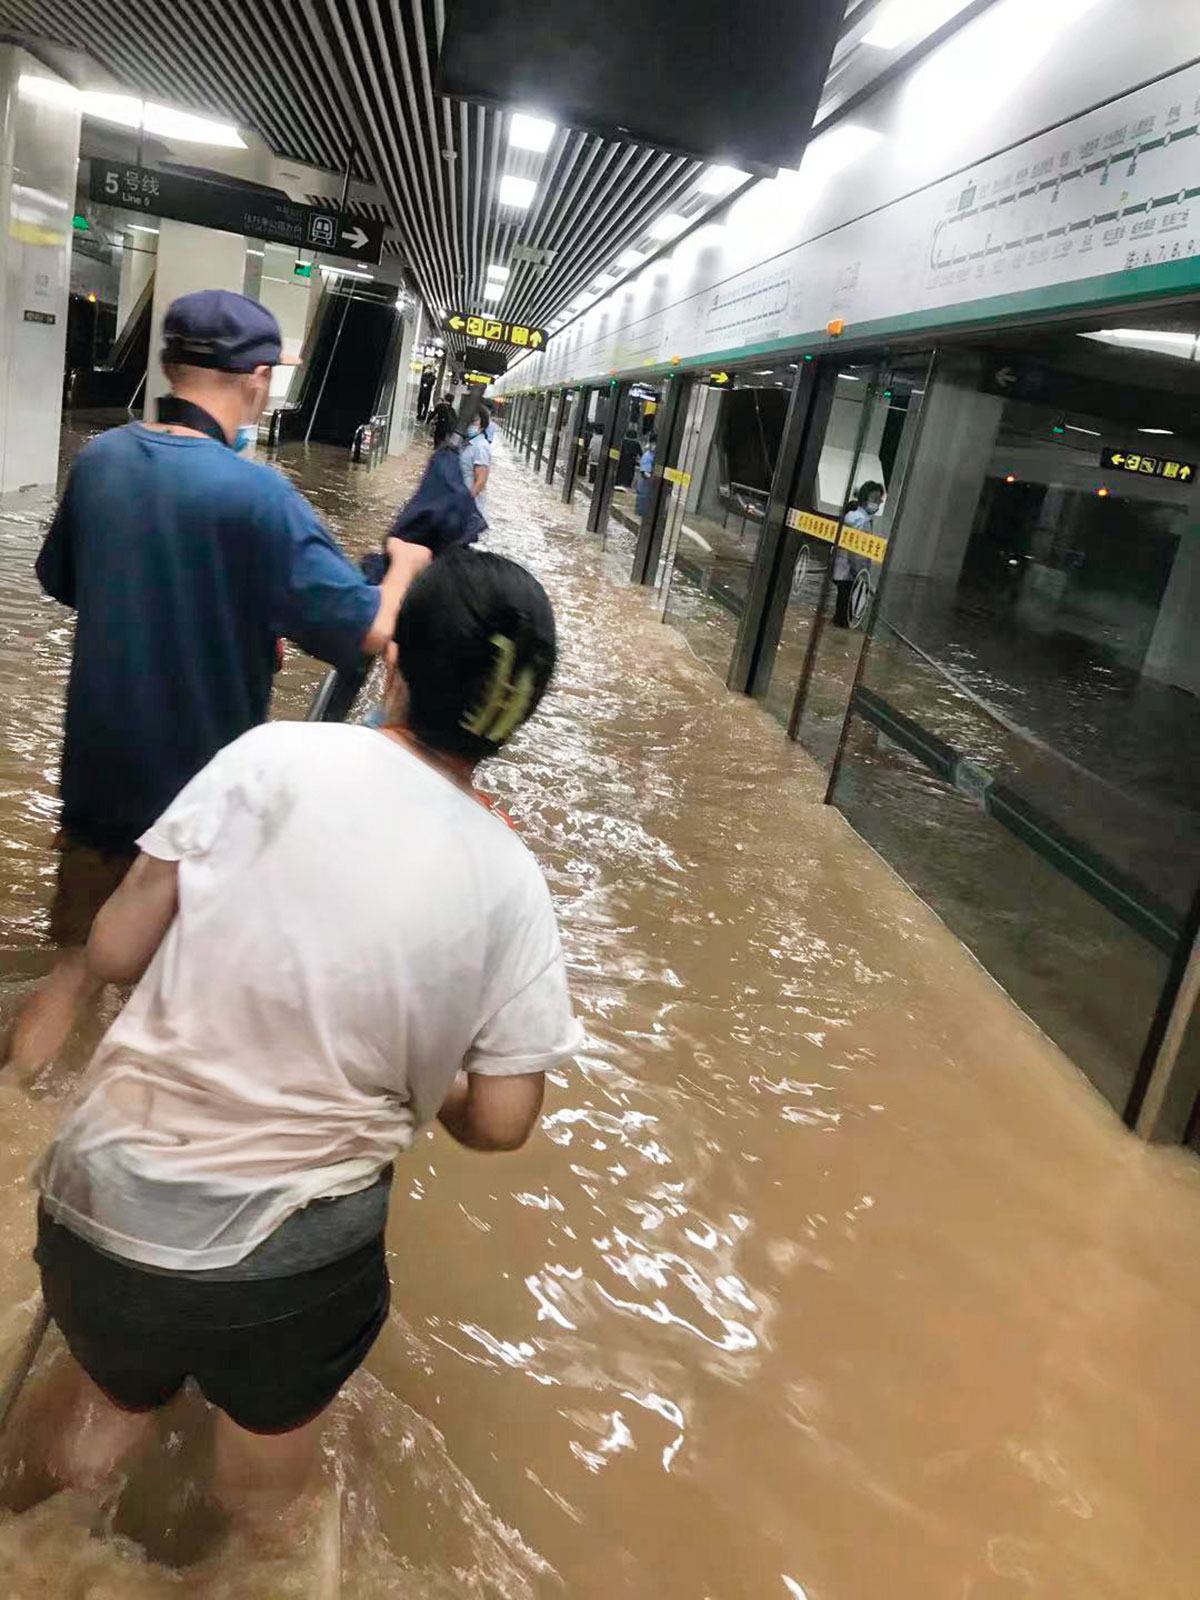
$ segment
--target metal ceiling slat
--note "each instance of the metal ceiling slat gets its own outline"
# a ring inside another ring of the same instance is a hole
[[[394,118],[383,117],[386,141],[390,149],[394,165],[392,169],[397,179],[395,190],[400,191],[403,187],[402,177],[415,177],[415,164],[412,155],[408,124],[397,106]],[[381,107],[385,104],[367,40],[359,8],[348,8],[363,62],[375,93],[375,103]],[[408,160],[408,172],[404,171],[405,164],[390,132],[394,126],[398,127]],[[358,63],[352,59],[350,63],[363,100],[367,100]],[[436,241],[426,232],[425,241],[433,261],[437,259]],[[426,211],[418,203],[415,216],[427,223]],[[334,4],[328,7],[332,15],[337,18],[339,8],[334,0]],[[380,149],[380,154],[386,163],[386,152]]]
[[[545,221],[553,206],[578,151],[586,140],[586,135],[561,128],[554,137],[543,171],[539,192],[520,232],[520,241],[535,248],[541,248],[541,236]],[[510,275],[506,286],[511,297],[505,303],[514,306],[523,304],[521,297],[537,277],[537,272],[531,263],[518,263],[510,268]],[[505,242],[505,257],[507,261],[511,243],[506,233]]]
[[[425,147],[419,124],[412,130],[412,139],[406,118],[399,123],[402,132],[405,154],[412,172],[414,190],[423,190],[417,197],[423,213],[427,204],[431,211],[435,204],[435,191],[428,165]],[[388,46],[376,0],[365,0],[370,9],[379,56],[386,75],[393,105],[403,105],[392,65],[392,53]],[[408,103],[415,111],[415,97],[410,92]],[[416,182],[418,165],[423,185]],[[374,82],[377,90],[379,86],[376,78]],[[360,38],[360,43],[365,45],[365,41]]]
[[[351,142],[344,124],[338,116],[333,96],[317,93],[305,59],[300,51],[296,33],[293,29],[281,30],[272,38],[268,38],[259,19],[251,14],[243,21],[243,27],[255,34],[262,57],[267,58],[273,48],[286,57],[286,66],[291,83],[297,91],[297,103],[308,107],[319,126],[319,137],[313,140],[314,153],[320,158],[315,164],[328,168],[329,155],[337,149],[348,150]]]
[[[578,283],[581,288],[586,288],[600,271],[612,264],[621,251],[643,236],[650,221],[657,215],[670,208],[694,183],[696,164],[664,155],[665,169],[650,179],[645,189],[637,193],[630,202],[631,214],[629,222],[605,239],[593,259],[602,263],[597,270],[589,270]],[[580,290],[576,288],[565,298],[568,302]],[[543,314],[548,317],[555,314],[547,309]],[[564,260],[564,273],[571,263]]]
[[[434,73],[446,22],[445,0],[257,0],[253,7],[225,0],[62,0],[0,0],[0,21],[90,55],[119,83],[150,98],[232,118],[258,133],[273,153],[332,173],[343,172],[352,144],[359,148],[354,174],[375,185],[386,201],[353,202],[356,214],[380,217],[394,230],[386,249],[402,253],[431,309],[482,305],[488,265],[497,261],[510,269],[498,307],[506,316],[544,325],[630,246],[643,242],[652,219],[694,192],[703,164],[629,143],[560,127],[541,161],[523,154],[516,170],[537,173],[534,203],[523,213],[498,205],[498,184],[507,164],[508,115],[498,110],[443,100],[434,91]],[[517,242],[555,257],[545,269],[511,259]]]
[[[231,35],[240,41],[244,59],[252,72],[273,100],[279,125],[291,128],[290,143],[298,153],[301,148],[307,151],[307,164],[322,165],[320,147],[310,133],[300,134],[288,106],[300,107],[299,82],[284,62],[273,63],[265,51],[265,43],[257,33],[256,19],[239,4],[231,5],[222,0],[222,12]],[[318,115],[321,108],[317,105],[312,108]]]
[[[377,177],[388,194],[397,217],[397,226],[405,237],[410,260],[415,266],[418,262],[429,287],[436,284],[438,275],[432,258],[423,259],[424,247],[417,233],[412,230],[395,176],[376,148]],[[346,100],[346,113],[361,149],[371,152],[372,140],[367,137],[364,124],[349,101],[348,85],[339,80],[338,86]],[[335,4],[330,13],[333,24],[357,84],[359,100],[369,118],[371,113],[351,58]],[[319,38],[322,32],[315,8],[323,0],[299,0],[314,38]]]
[[[455,260],[455,235],[452,225],[452,213],[447,204],[446,184],[438,134],[438,124],[423,15],[418,7],[414,16],[414,35],[419,67],[421,92],[425,111],[425,128],[428,132],[431,160],[437,193],[436,212],[446,244],[449,260]],[[393,0],[393,10],[396,28],[402,32],[403,20],[398,0]]]

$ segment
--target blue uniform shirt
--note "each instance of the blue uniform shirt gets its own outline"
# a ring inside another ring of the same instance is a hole
[[[378,595],[332,541],[309,504],[275,470],[246,460],[213,439],[159,433],[135,423],[102,434],[79,453],[37,563],[37,575],[48,594],[77,611],[62,768],[63,824],[85,842],[112,849],[128,849],[218,750],[267,717],[277,640],[281,635],[330,664],[353,669],[377,611]]]

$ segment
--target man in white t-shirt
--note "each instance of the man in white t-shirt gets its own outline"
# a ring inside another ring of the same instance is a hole
[[[555,665],[554,619],[542,586],[519,565],[495,555],[464,550],[442,556],[412,586],[398,619],[384,728],[271,722],[229,745],[191,782],[140,841],[141,857],[96,920],[87,953],[98,977],[138,987],[103,1041],[41,1169],[38,1256],[45,1299],[73,1357],[46,1408],[90,1405],[91,1427],[46,1429],[47,1460],[26,1472],[18,1501],[29,1503],[63,1482],[98,1481],[135,1442],[149,1412],[167,1403],[190,1376],[217,1408],[216,1490],[234,1508],[275,1510],[299,1494],[315,1472],[318,1418],[363,1359],[386,1318],[390,1296],[383,1240],[392,1162],[433,1119],[474,1150],[513,1150],[525,1141],[540,1114],[545,1072],[573,1054],[579,1042],[550,895],[532,854],[471,787],[476,762],[499,749],[538,705]]]

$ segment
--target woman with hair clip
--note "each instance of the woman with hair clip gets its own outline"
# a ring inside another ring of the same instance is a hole
[[[479,1152],[516,1150],[539,1119],[545,1075],[579,1045],[551,898],[533,855],[473,789],[474,771],[536,711],[556,664],[555,620],[543,588],[525,569],[495,554],[458,550],[431,563],[411,587],[395,625],[383,727],[272,722],[223,749],[141,838],[138,862],[97,918],[86,955],[99,980],[138,986],[101,1045],[41,1169],[37,1253],[45,1299],[69,1349],[33,1400],[29,1433],[44,1449],[8,1482],[8,1502],[28,1505],[62,1485],[97,1486],[140,1439],[150,1414],[171,1400],[190,1376],[216,1409],[215,1494],[234,1516],[271,1522],[315,1482],[322,1414],[368,1353],[387,1316],[390,1290],[383,1246],[393,1162],[435,1118],[457,1142]]]

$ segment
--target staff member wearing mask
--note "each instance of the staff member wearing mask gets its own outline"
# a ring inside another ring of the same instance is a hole
[[[233,292],[212,289],[184,296],[170,306],[164,319],[162,362],[170,387],[155,424],[138,422],[104,433],[78,454],[36,566],[46,593],[77,611],[61,772],[62,807],[57,885],[50,917],[51,935],[61,953],[51,975],[17,1016],[4,1058],[25,1076],[48,1062],[62,1046],[79,1007],[97,992],[83,957],[93,918],[136,858],[138,839],[185,785],[221,748],[267,717],[278,638],[286,637],[323,661],[348,668],[389,641],[404,590],[430,552],[396,541],[389,545],[389,567],[380,587],[371,587],[337,547],[310,505],[277,471],[239,456],[256,434],[282,344],[278,324],[266,307]]]
[[[475,500],[480,513],[486,519],[486,488],[490,474],[491,460],[491,449],[487,436],[491,421],[491,413],[487,406],[480,403],[475,417],[467,426],[465,437],[460,453],[460,462],[464,485]]]

